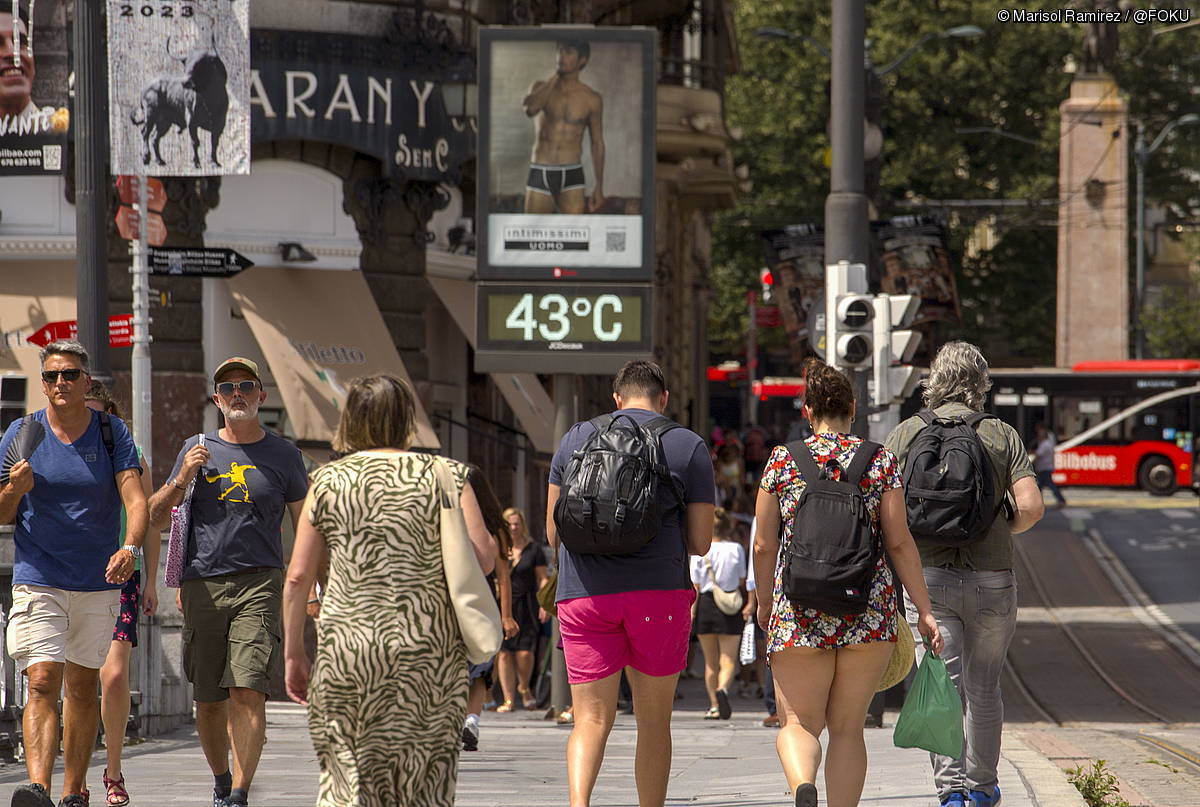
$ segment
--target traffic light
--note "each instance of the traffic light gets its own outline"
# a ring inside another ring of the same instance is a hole
[[[852,264],[843,261],[826,267],[825,356],[828,364],[844,369],[868,367],[872,358],[872,331],[871,324],[874,314],[872,297],[867,293],[866,267],[862,264]]]
[[[838,297],[836,303],[836,325],[837,335],[834,342],[837,367],[845,368],[857,368],[869,366],[872,360],[873,344],[872,322],[875,316],[872,296],[863,294],[845,294]]]
[[[774,278],[770,268],[763,268],[760,272],[760,280],[762,292],[762,303],[769,304],[773,302],[773,292]]]
[[[873,330],[873,384],[872,404],[881,407],[904,401],[913,393],[919,380],[918,369],[910,364],[922,337],[920,333],[907,328],[915,318],[920,306],[920,298],[915,295],[898,295],[878,294],[872,301],[874,313]]]

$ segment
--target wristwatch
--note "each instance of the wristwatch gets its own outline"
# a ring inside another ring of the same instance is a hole
[[[140,547],[133,545],[126,544],[120,548],[129,552],[136,558],[140,558],[142,553]]]

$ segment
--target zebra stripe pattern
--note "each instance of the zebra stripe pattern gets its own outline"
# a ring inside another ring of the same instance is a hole
[[[317,807],[453,807],[460,738],[467,698],[466,653],[449,598],[441,553],[436,479],[431,456],[412,453],[358,453],[325,465],[313,474],[312,522],[328,546],[329,578],[323,599],[316,654],[310,687],[309,729],[321,768]],[[468,470],[459,463],[449,463],[460,492]]]

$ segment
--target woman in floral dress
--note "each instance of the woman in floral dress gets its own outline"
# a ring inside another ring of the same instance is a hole
[[[829,732],[825,779],[825,803],[830,807],[854,807],[861,796],[867,765],[863,728],[867,709],[889,661],[897,635],[896,593],[888,557],[920,614],[918,630],[937,652],[943,647],[923,577],[918,553],[908,528],[898,461],[892,453],[880,447],[860,483],[875,537],[884,544],[871,584],[865,612],[840,617],[809,608],[797,609],[783,593],[783,570],[795,512],[806,482],[784,445],[773,450],[762,477],[756,510],[757,524],[754,559],[757,580],[775,580],[772,589],[762,585],[756,592],[759,624],[767,631],[767,654],[775,680],[781,725],[776,747],[798,807],[815,807],[817,799],[815,780],[822,753],[819,737],[824,729]],[[804,441],[820,468],[832,459],[838,464],[832,478],[841,480],[863,440],[849,433],[856,409],[852,387],[844,374],[818,361],[809,367],[804,412],[815,433]]]

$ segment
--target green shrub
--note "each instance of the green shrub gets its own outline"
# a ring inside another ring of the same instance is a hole
[[[1078,766],[1067,771],[1069,781],[1077,788],[1090,807],[1130,807],[1129,802],[1121,797],[1117,778],[1106,766],[1106,760],[1098,760],[1089,768]]]

